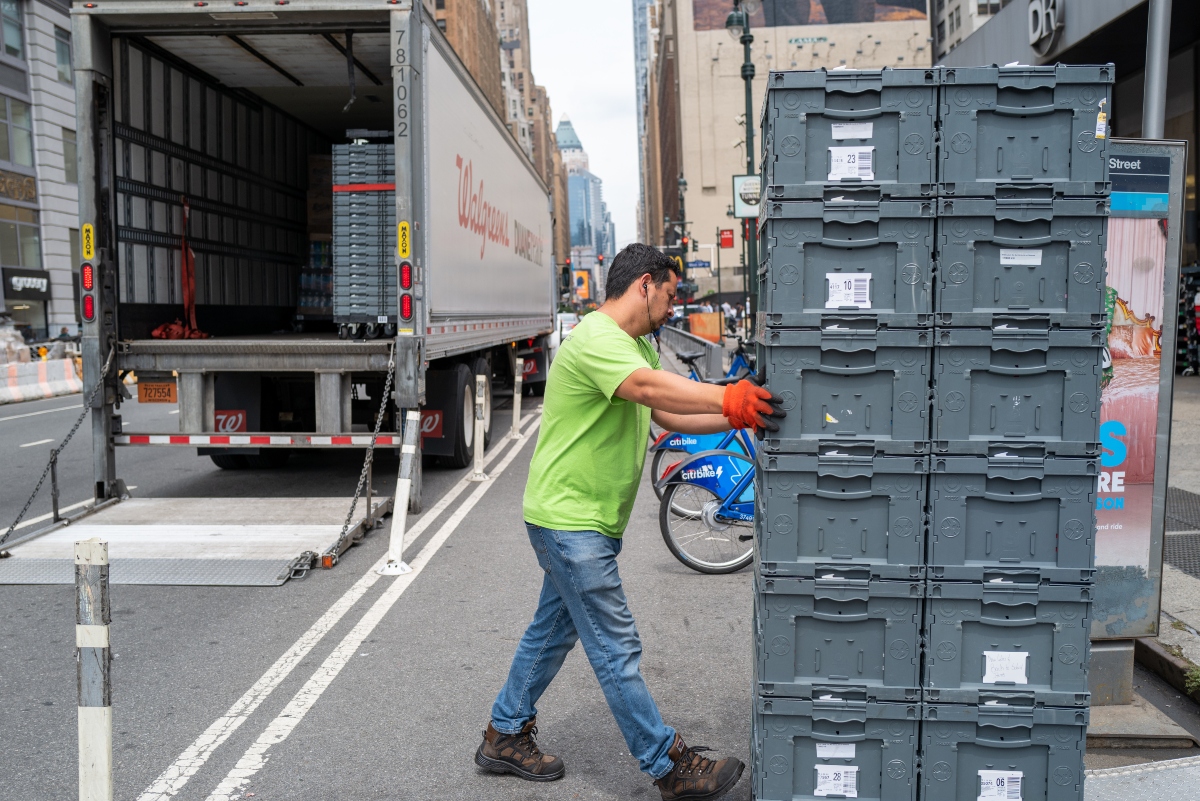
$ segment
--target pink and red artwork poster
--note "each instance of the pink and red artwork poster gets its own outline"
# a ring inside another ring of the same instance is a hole
[[[1164,275],[1167,241],[1165,219],[1111,217],[1108,228],[1107,261],[1108,349],[1112,360],[1103,377],[1100,425],[1101,460],[1096,499],[1097,534],[1096,564],[1103,574],[1105,565],[1149,569],[1160,379],[1162,364],[1161,341],[1164,313]]]

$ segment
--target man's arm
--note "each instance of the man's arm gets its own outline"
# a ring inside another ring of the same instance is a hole
[[[654,370],[647,367],[635,370],[618,386],[614,393],[617,397],[646,406],[652,409],[679,415],[722,415],[723,403],[726,387],[693,381],[678,375],[661,370]]]
[[[652,413],[652,418],[657,425],[669,431],[687,434],[703,434],[720,433],[730,430],[731,426],[727,418],[720,414],[681,415],[654,409]]]

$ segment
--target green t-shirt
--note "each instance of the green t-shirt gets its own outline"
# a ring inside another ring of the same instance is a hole
[[[651,409],[615,396],[614,392],[631,373],[640,368],[662,369],[657,354],[645,337],[632,338],[604,313],[594,312],[584,317],[562,343],[548,373],[541,427],[524,495],[524,519],[532,524],[560,530],[595,530],[612,537],[621,537],[627,525],[642,473],[647,448]]]

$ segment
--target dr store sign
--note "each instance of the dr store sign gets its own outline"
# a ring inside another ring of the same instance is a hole
[[[1057,41],[1058,37],[1064,26],[1064,0],[1030,0],[1027,15],[1029,45],[1042,55],[1049,53]]]

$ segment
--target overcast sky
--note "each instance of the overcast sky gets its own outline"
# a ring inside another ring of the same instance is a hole
[[[536,82],[548,89],[555,129],[564,112],[569,116],[589,158],[591,171],[603,180],[604,198],[613,217],[618,247],[636,239],[636,210],[638,198],[638,170],[636,100],[633,55],[632,0],[589,0],[585,2],[564,2],[560,0],[528,0],[532,65]]]

